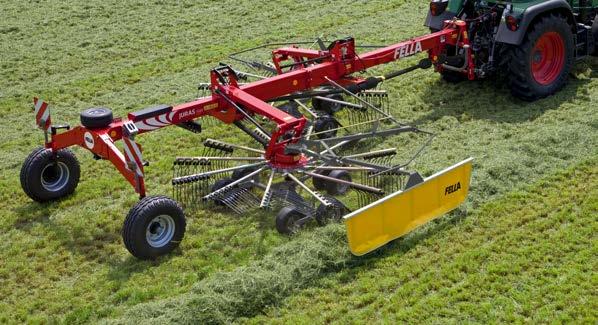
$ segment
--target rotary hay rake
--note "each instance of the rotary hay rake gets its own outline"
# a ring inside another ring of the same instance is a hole
[[[250,68],[246,73],[223,63],[211,71],[209,84],[200,84],[199,90],[207,93],[194,101],[176,106],[162,105],[131,113],[124,119],[114,118],[108,108],[93,108],[81,112],[81,126],[52,125],[47,104],[35,98],[36,122],[46,136],[45,148],[36,149],[27,159],[21,171],[21,182],[24,190],[32,199],[42,202],[58,199],[73,193],[79,180],[79,167],[76,157],[67,147],[78,145],[92,152],[97,159],[109,160],[134,187],[141,199],[130,211],[125,221],[122,234],[126,248],[137,258],[148,259],[168,253],[178,246],[184,235],[186,224],[182,205],[190,210],[202,205],[227,207],[240,215],[256,209],[277,209],[276,228],[281,233],[292,234],[314,219],[320,225],[345,218],[351,251],[357,255],[364,254],[457,207],[467,196],[471,171],[471,160],[467,160],[426,179],[408,168],[434,137],[432,133],[399,122],[389,113],[387,93],[379,88],[383,81],[420,69],[434,67],[441,70],[445,60],[444,47],[467,41],[465,23],[451,20],[442,31],[360,54],[353,38],[332,41],[329,46],[319,39],[314,43],[320,49],[302,48],[288,44],[271,52],[272,62],[266,63],[245,56],[266,46],[233,54],[230,58]],[[203,156],[175,158],[172,183],[174,200],[164,196],[147,196],[144,179],[146,163],[136,139],[137,135],[175,124],[194,133],[202,133],[202,124],[197,122],[208,119],[234,125],[256,144],[245,146],[212,139],[205,140]],[[423,51],[430,55],[414,66],[383,75],[361,78],[352,75]],[[384,148],[384,138],[407,135],[400,148]],[[118,140],[123,140],[123,154],[114,143]]]

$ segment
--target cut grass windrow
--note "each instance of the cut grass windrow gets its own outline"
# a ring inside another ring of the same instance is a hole
[[[136,306],[121,319],[113,322],[131,324],[140,322],[194,324],[229,323],[239,318],[257,316],[268,306],[278,306],[291,294],[319,281],[326,273],[337,272],[324,289],[312,288],[308,297],[291,300],[295,308],[283,313],[287,318],[279,323],[306,323],[315,318],[325,323],[337,320],[368,322],[379,320],[414,322],[446,319],[488,321],[499,318],[505,321],[545,321],[557,317],[564,321],[590,319],[597,316],[594,309],[585,309],[585,300],[595,307],[598,302],[591,284],[591,271],[598,266],[590,257],[597,253],[595,243],[598,184],[598,156],[580,164],[476,209],[463,220],[456,214],[427,226],[422,230],[390,244],[375,254],[364,257],[354,257],[347,252],[345,236],[341,226],[333,225],[302,236],[275,249],[261,260],[225,273],[214,275],[199,282],[190,293],[180,297]],[[256,323],[270,322],[279,316],[274,308],[268,316],[256,319]],[[362,312],[350,313],[345,303],[351,303]],[[343,283],[347,277],[356,277],[355,283]],[[437,308],[446,308],[439,316],[433,312]],[[453,302],[462,314],[450,308]],[[438,228],[444,229],[444,235],[437,232]],[[558,277],[567,273],[566,280]],[[356,290],[343,290],[345,286]]]
[[[291,297],[281,309],[270,308],[264,315],[247,321],[252,324],[270,323],[277,324],[321,323],[355,324],[388,323],[398,324],[537,323],[591,324],[598,320],[598,278],[595,271],[598,267],[598,155],[589,160],[484,205],[461,221],[441,231],[417,236],[409,236],[392,251],[369,264],[342,270],[323,279],[319,284]]]

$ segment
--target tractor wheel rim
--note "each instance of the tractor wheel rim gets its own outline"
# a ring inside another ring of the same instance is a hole
[[[62,162],[55,163],[51,163],[44,167],[41,174],[41,186],[47,191],[52,192],[56,192],[61,190],[67,186],[69,180],[70,174],[68,167]]]
[[[533,77],[538,84],[545,86],[552,84],[560,76],[565,64],[565,44],[561,35],[556,32],[547,32],[538,39],[532,51],[532,63],[531,68]]]
[[[151,220],[147,227],[146,232],[146,239],[149,245],[155,248],[160,248],[166,246],[172,239],[174,235],[175,229],[175,225],[174,220],[171,216],[167,215],[160,215]]]

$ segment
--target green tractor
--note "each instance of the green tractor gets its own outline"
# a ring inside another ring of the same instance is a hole
[[[476,71],[475,78],[482,78],[494,75],[503,75],[506,79],[513,95],[524,100],[531,101],[554,94],[566,84],[570,72],[575,61],[598,53],[598,0],[518,0],[514,1],[452,0],[433,0],[430,4],[430,8],[425,25],[433,31],[442,29],[445,21],[456,19],[467,21],[469,28],[468,32],[475,60]],[[447,60],[441,73],[445,81],[456,82],[467,78],[463,68],[467,63],[463,48],[448,47]]]

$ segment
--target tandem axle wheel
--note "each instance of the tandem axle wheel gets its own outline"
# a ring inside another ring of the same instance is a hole
[[[183,210],[177,202],[165,196],[149,196],[140,200],[129,212],[124,222],[122,233],[124,243],[128,251],[134,256],[140,259],[153,259],[169,253],[178,247],[185,234],[186,227],[186,222]]]

